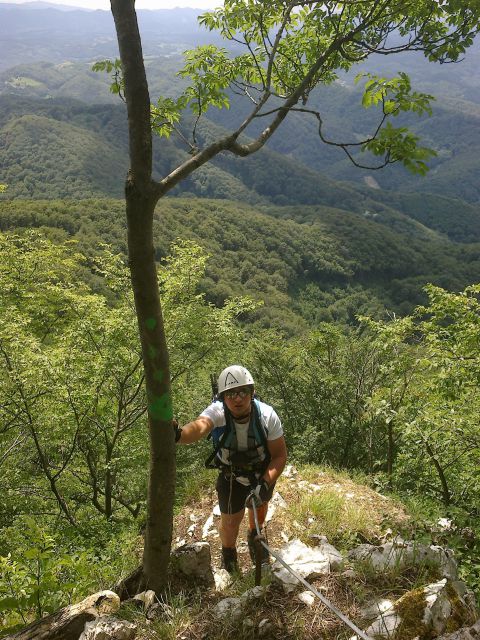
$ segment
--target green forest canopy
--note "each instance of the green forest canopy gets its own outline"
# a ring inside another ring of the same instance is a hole
[[[42,616],[73,598],[78,599],[133,567],[124,564],[126,555],[135,563],[134,547],[144,516],[147,451],[141,369],[128,274],[124,262],[104,247],[89,256],[80,254],[77,243],[48,241],[38,231],[25,231],[18,235],[0,234],[0,388],[0,459],[3,487],[0,503],[0,566],[7,581],[0,581],[0,615],[5,629],[23,625],[32,615]],[[324,462],[368,473],[378,488],[393,488],[411,495],[421,493],[425,512],[440,502],[460,527],[478,528],[477,512],[480,493],[476,463],[480,449],[478,377],[480,370],[480,289],[474,285],[457,294],[429,286],[427,306],[415,309],[411,316],[379,322],[364,317],[356,330],[325,323],[287,341],[273,329],[253,331],[236,323],[239,314],[255,313],[255,303],[245,297],[227,300],[221,308],[208,303],[197,290],[209,262],[204,249],[186,240],[171,247],[160,269],[159,286],[162,292],[172,367],[175,410],[181,424],[200,412],[210,396],[209,372],[218,371],[225,361],[241,359],[255,374],[259,392],[275,405],[283,419],[292,461],[317,465]],[[192,477],[199,476],[207,449],[203,445],[179,451],[179,502]],[[474,589],[480,582],[476,560],[480,549],[477,535],[464,540],[460,532],[453,542],[462,559],[462,573]],[[41,528],[31,518],[41,518]]]
[[[390,220],[394,228],[378,223],[377,218],[321,206],[259,207],[219,200],[169,198],[161,204],[162,219],[157,218],[154,225],[158,259],[167,256],[171,243],[178,238],[189,238],[201,245],[210,256],[206,272],[201,281],[201,287],[210,301],[219,306],[233,294],[252,296],[264,303],[247,320],[259,327],[275,327],[293,335],[324,320],[355,324],[357,313],[372,313],[380,318],[385,312],[409,313],[415,305],[425,300],[421,287],[429,281],[451,290],[458,290],[480,279],[479,244],[458,245],[418,224],[399,217]],[[54,240],[76,239],[80,250],[94,256],[99,242],[111,244],[113,250],[126,255],[125,227],[122,201],[104,199],[79,201],[0,201],[0,227],[3,231],[39,227]]]

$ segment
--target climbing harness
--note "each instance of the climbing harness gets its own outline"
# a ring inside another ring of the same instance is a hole
[[[219,468],[227,474],[232,474],[240,476],[255,477],[255,473],[262,473],[268,465],[270,458],[265,431],[262,425],[260,405],[258,399],[253,398],[248,429],[248,451],[238,451],[236,433],[233,417],[224,403],[225,426],[214,428],[210,434],[213,442],[213,450],[205,462],[206,468]],[[221,458],[221,451],[224,450],[229,463],[224,463]],[[263,453],[263,459],[260,455],[259,448]]]
[[[255,582],[257,586],[260,584],[261,576],[260,545],[264,547],[276,560],[300,582],[312,592],[328,608],[346,625],[357,634],[357,636],[363,640],[372,640],[372,638],[359,628],[334,605],[294,570],[275,552],[269,547],[260,531],[260,529],[257,512],[257,506],[255,502],[255,497],[252,491],[249,497],[253,511],[257,535],[256,542],[256,571]]]

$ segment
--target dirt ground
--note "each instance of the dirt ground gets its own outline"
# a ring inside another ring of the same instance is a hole
[[[265,530],[269,546],[275,549],[281,548],[290,538],[304,535],[309,523],[295,521],[288,512],[288,506],[297,504],[302,495],[318,491],[336,491],[354,504],[356,509],[363,509],[369,512],[368,540],[360,533],[358,542],[379,542],[388,530],[388,524],[396,523],[400,526],[408,522],[408,517],[402,508],[389,499],[368,487],[354,482],[346,477],[340,477],[334,473],[318,471],[306,478],[293,469],[292,475],[287,474],[281,477],[277,485],[267,518]],[[181,514],[177,515],[174,522],[174,546],[204,540],[210,542],[213,568],[221,568],[221,544],[218,532],[220,519],[213,479],[212,486],[205,490],[202,497],[186,505]],[[248,517],[247,511],[239,532],[237,547],[240,568],[243,573],[252,569],[247,545]],[[287,503],[287,510],[278,506],[276,492]],[[213,522],[208,534],[204,537],[204,526],[213,515]]]
[[[221,599],[239,596],[254,585],[254,572],[247,545],[248,519],[246,514],[241,527],[237,545],[240,573],[235,576],[232,584],[220,593],[210,586],[195,585],[189,578],[177,576],[171,586],[170,604],[180,594],[183,600],[161,631],[155,624],[143,630],[140,640],[257,640],[349,640],[354,634],[318,597],[309,605],[299,597],[299,592],[286,594],[281,586],[270,580],[267,571],[262,581],[266,589],[263,596],[246,606],[241,620],[222,620],[221,625],[212,615],[212,609]],[[338,547],[335,538],[344,545],[340,548],[346,558],[346,550],[362,542],[377,544],[396,534],[410,520],[401,506],[367,486],[354,481],[344,474],[308,466],[298,471],[287,468],[278,482],[269,509],[266,531],[269,546],[278,551],[290,540],[298,537],[314,547],[315,542],[310,533],[324,535],[322,511],[310,512],[308,497],[332,497],[340,516],[337,529],[330,523],[329,542]],[[221,568],[221,545],[218,529],[220,520],[213,474],[201,491],[185,505],[174,519],[174,547],[197,541],[210,542],[213,570]],[[384,597],[393,590],[390,584],[371,584],[371,577],[353,570],[347,560],[342,570],[311,581],[312,585],[351,620],[361,627],[361,607],[373,597]],[[397,595],[408,589],[410,580],[407,576],[407,583],[393,585]],[[358,524],[355,530],[348,529]]]

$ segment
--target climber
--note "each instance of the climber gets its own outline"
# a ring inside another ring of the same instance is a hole
[[[267,513],[268,503],[272,496],[275,484],[285,466],[287,453],[281,421],[272,407],[258,400],[254,392],[254,381],[249,371],[241,365],[232,365],[223,370],[218,379],[218,395],[199,417],[180,428],[174,424],[176,442],[180,444],[189,444],[211,435],[214,448],[205,465],[219,469],[216,486],[221,514],[220,536],[222,545],[223,567],[230,572],[238,570],[236,544],[240,525],[248,506],[249,520],[248,548],[253,562],[255,557],[254,544],[256,533],[251,504],[246,504],[247,499],[255,499],[260,527],[264,523]],[[269,563],[268,551],[262,547],[262,563]]]

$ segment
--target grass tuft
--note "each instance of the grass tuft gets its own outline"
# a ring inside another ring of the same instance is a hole
[[[327,488],[312,494],[308,493],[299,496],[298,501],[292,503],[288,510],[291,523],[297,522],[305,526],[304,532],[300,536],[306,544],[312,535],[325,535],[329,541],[342,547],[347,547],[360,533],[365,539],[374,536],[375,532],[371,525],[371,516],[368,510],[362,505],[357,504],[348,499],[334,488]]]
[[[194,503],[202,499],[205,495],[215,485],[215,481],[218,471],[204,468],[204,467],[182,469],[178,471],[177,476],[176,503],[176,508],[177,512],[187,504]]]

